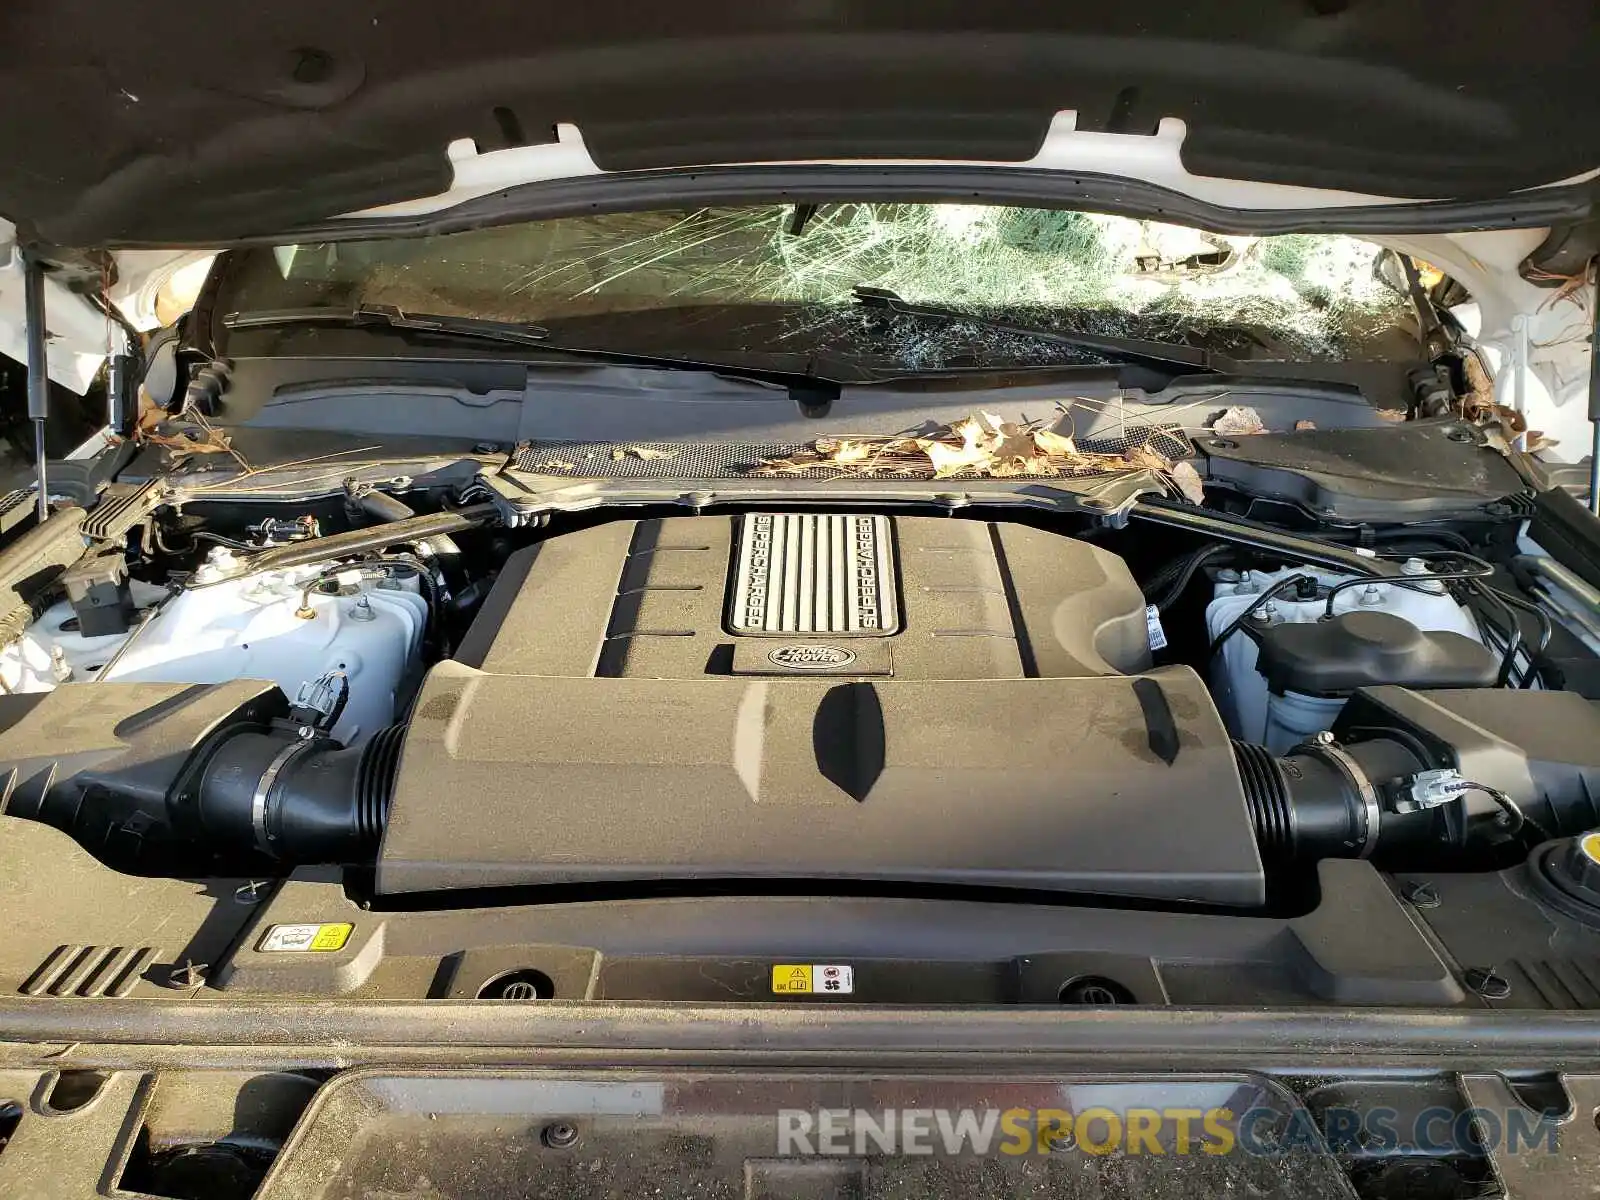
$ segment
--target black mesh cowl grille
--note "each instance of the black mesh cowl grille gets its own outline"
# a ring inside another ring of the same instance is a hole
[[[586,478],[654,480],[675,479],[780,478],[822,480],[845,478],[933,479],[931,465],[924,475],[909,475],[900,470],[877,472],[820,468],[785,472],[780,476],[752,475],[765,460],[787,457],[810,448],[811,443],[787,444],[661,442],[579,442],[535,440],[519,445],[512,460],[518,470],[546,475]],[[1139,446],[1147,446],[1174,460],[1190,456],[1193,447],[1178,428],[1143,429],[1128,437],[1080,441],[1080,448],[1089,453],[1119,454]],[[1007,477],[1012,478],[1095,478],[1113,474],[1100,468],[1074,468],[1051,475]]]

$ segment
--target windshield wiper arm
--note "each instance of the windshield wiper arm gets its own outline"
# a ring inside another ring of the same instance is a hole
[[[842,388],[963,374],[967,369],[886,370],[826,375],[813,369],[795,370],[568,345],[552,341],[548,330],[537,325],[434,314],[410,313],[388,305],[364,305],[353,309],[329,306],[233,312],[221,317],[221,324],[230,331],[311,325],[411,332],[536,348],[552,356],[586,359],[605,364],[703,372],[788,388],[802,406],[816,406],[837,399]],[[1009,371],[1041,368],[1002,368]]]
[[[347,327],[375,327],[489,341],[503,344],[540,346],[546,344],[550,333],[539,326],[445,315],[409,313],[390,305],[365,305],[352,309],[330,306],[234,312],[223,316],[221,324],[231,330],[267,328],[303,325],[325,325]]]
[[[605,364],[696,371],[772,384],[803,394],[802,403],[820,402],[805,395],[821,391],[829,394],[822,399],[837,399],[838,389],[864,381],[835,379],[809,371],[793,371],[676,357],[634,353],[594,347],[571,346],[551,341],[549,330],[537,325],[434,314],[409,313],[388,305],[363,305],[353,310],[335,306],[237,312],[224,315],[221,324],[231,330],[310,325],[384,329],[470,339],[537,348],[549,354],[594,360]]]
[[[1164,342],[1060,332],[997,321],[956,309],[910,303],[891,290],[858,284],[853,290],[856,303],[864,307],[877,308],[903,315],[954,324],[963,323],[1000,333],[1031,338],[1095,354],[1114,361],[1152,368],[1167,374],[1225,374],[1231,368],[1203,349]]]

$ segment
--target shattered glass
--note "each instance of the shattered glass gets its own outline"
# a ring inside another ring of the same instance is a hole
[[[418,239],[296,246],[247,254],[247,268],[231,273],[229,307],[238,309],[363,303],[606,332],[583,340],[625,350],[625,332],[668,326],[673,337],[751,350],[864,349],[907,367],[1098,360],[1023,336],[866,310],[851,303],[857,284],[888,289],[911,301],[1054,330],[1174,341],[1246,357],[1302,360],[1392,357],[1413,342],[1408,301],[1375,276],[1376,245],[1344,236],[1239,237],[1107,215],[982,205],[845,203],[820,206],[727,207],[574,217]]]

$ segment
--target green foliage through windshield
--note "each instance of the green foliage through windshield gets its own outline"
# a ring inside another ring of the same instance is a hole
[[[575,217],[419,239],[286,247],[256,257],[255,269],[238,275],[232,309],[375,302],[420,311],[549,324],[601,316],[724,306],[784,306],[798,310],[790,339],[850,311],[852,289],[857,283],[891,289],[906,299],[1059,328],[1181,341],[1281,358],[1384,357],[1385,341],[1409,323],[1407,302],[1373,274],[1378,247],[1347,236],[1301,235],[1259,238],[1215,235],[1177,226],[1104,215],[967,204],[846,204],[797,213],[795,206],[721,208]]]

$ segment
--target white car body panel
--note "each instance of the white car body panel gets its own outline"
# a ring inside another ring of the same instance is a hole
[[[1546,235],[1544,228],[1505,231],[1373,237],[1373,241],[1425,259],[1461,281],[1476,301],[1466,316],[1495,381],[1497,401],[1525,413],[1529,426],[1557,442],[1544,455],[1558,461],[1575,461],[1588,452],[1589,430],[1586,409],[1591,292],[1586,288],[1562,297],[1522,280],[1517,266]],[[1075,112],[1057,113],[1037,154],[1022,162],[938,164],[909,159],[826,165],[955,165],[1111,175],[1156,185],[1210,204],[1245,210],[1311,210],[1411,203],[1391,197],[1192,175],[1181,160],[1185,123],[1169,117],[1150,136],[1079,131]],[[578,127],[562,123],[553,142],[483,153],[467,138],[447,148],[454,174],[451,188],[436,194],[345,215],[353,219],[412,217],[438,213],[493,192],[529,183],[605,175],[590,154]],[[48,296],[50,377],[81,394],[122,335],[89,303],[51,281]],[[210,257],[208,251],[115,251],[118,273],[111,298],[137,329],[158,327],[156,296],[173,275]],[[15,248],[13,226],[0,221],[0,351],[20,360],[25,356],[21,263]],[[785,164],[716,164],[733,167]]]

